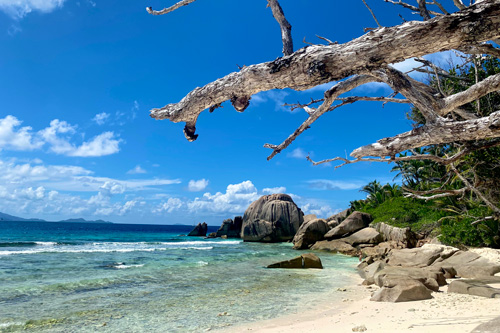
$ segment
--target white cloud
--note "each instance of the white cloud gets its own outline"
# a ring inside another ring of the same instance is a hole
[[[133,200],[129,200],[131,201],[128,201],[121,207],[119,211],[119,215],[123,215],[128,213],[136,206],[137,202],[138,201]]]
[[[256,106],[269,102],[273,102],[275,105],[275,110],[277,111],[281,110],[286,111],[290,111],[290,109],[283,106],[285,103],[285,98],[290,94],[288,91],[280,90],[269,90],[271,91],[266,91],[258,93],[252,96],[251,105]]]
[[[101,134],[96,136],[92,140],[85,142],[80,146],[71,151],[68,155],[72,156],[83,157],[95,157],[108,155],[116,153],[120,151],[119,145],[122,140],[115,138],[115,134],[112,132],[105,132]]]
[[[204,190],[208,185],[209,183],[209,181],[205,179],[201,179],[199,180],[190,180],[188,184],[188,190],[192,192],[196,192]]]
[[[276,187],[272,188],[264,188],[262,189],[262,193],[267,194],[282,193],[286,193],[286,187]]]
[[[301,209],[304,213],[306,215],[310,214],[314,214],[319,218],[327,218],[341,210],[334,210],[328,205],[323,205],[316,203],[307,203],[301,207]]]
[[[212,195],[211,193],[205,193],[202,197],[196,198],[192,201],[188,202],[187,206],[189,210],[195,212],[236,213],[240,213],[244,212],[250,203],[256,200],[260,197],[256,188],[251,181],[248,180],[241,183],[228,185],[225,193],[218,192]]]
[[[108,119],[109,121],[110,114],[105,112],[101,112],[103,113],[96,114],[92,120],[93,121],[97,123],[99,125],[103,125]]]
[[[372,94],[377,93],[386,95],[392,92],[392,90],[386,83],[378,82],[370,82],[365,84],[364,84],[350,91],[350,95]]]
[[[70,137],[72,135],[76,132],[76,126],[72,126],[65,121],[60,121],[59,119],[55,119],[50,122],[50,126],[42,130],[38,133],[44,141],[46,143],[50,145],[50,150],[57,154],[67,154],[71,153],[75,149],[73,145],[69,143]]]
[[[317,179],[308,181],[307,182],[310,188],[320,190],[353,190],[361,188],[366,182],[356,181],[349,182],[347,181],[340,181],[321,179]]]
[[[21,150],[32,150],[39,149],[46,145],[51,152],[62,155],[82,157],[95,157],[108,155],[116,153],[120,150],[119,145],[123,140],[116,138],[114,132],[105,132],[96,136],[89,141],[85,141],[79,146],[71,143],[72,138],[76,133],[77,126],[70,125],[68,122],[55,119],[50,122],[49,126],[35,133],[32,132],[32,128],[28,126],[24,127],[18,128],[21,123],[16,117],[9,115],[0,120],[0,149]]]
[[[6,13],[10,16],[15,19],[20,19],[22,18],[31,12],[38,11],[43,13],[47,13],[51,12],[56,9],[62,7],[65,0],[0,0],[0,9]]]
[[[115,181],[106,181],[100,188],[100,192],[105,194],[108,196],[124,193],[126,189],[125,185]]]
[[[43,144],[43,142],[36,140],[33,136],[32,132],[32,128],[28,126],[18,128],[22,122],[15,117],[10,115],[9,115],[4,118],[0,120],[0,150],[4,148],[21,151],[39,149]]]
[[[170,213],[174,211],[179,209],[184,206],[184,204],[181,199],[177,198],[169,198],[167,201],[160,204],[153,211],[153,213],[161,213],[163,212]]]
[[[144,174],[148,172],[139,165],[138,165],[136,166],[132,169],[128,171],[127,170],[127,174]]]
[[[300,159],[304,159],[309,155],[301,148],[295,148],[295,149],[288,153],[287,156],[288,157]]]
[[[79,217],[83,215],[90,217],[115,215],[120,216],[142,209],[144,205],[137,201],[136,192],[146,190],[157,191],[159,186],[181,183],[176,179],[172,180],[164,179],[121,180],[104,177],[95,177],[91,171],[78,166],[50,165],[32,163],[19,163],[14,159],[9,160],[0,160],[0,211],[13,213],[14,215],[42,217],[47,214],[57,216],[61,219],[71,217]],[[88,192],[92,193],[91,198],[86,198]]]

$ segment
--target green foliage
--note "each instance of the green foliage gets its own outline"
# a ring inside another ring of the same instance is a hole
[[[391,197],[380,204],[376,205],[366,205],[362,207],[358,206],[359,210],[370,214],[374,218],[374,222],[384,222],[397,227],[410,227],[416,232],[426,232],[436,227],[436,221],[445,216],[446,216],[446,213],[438,209],[431,203],[416,199],[406,198],[402,196],[395,197]]]
[[[444,220],[441,225],[441,233],[440,240],[445,243],[455,246],[466,245],[479,247],[480,246],[487,246],[496,248],[500,247],[500,238],[495,231],[498,230],[499,224],[498,220],[489,220],[479,224],[473,225],[473,219],[469,218],[456,217]]]

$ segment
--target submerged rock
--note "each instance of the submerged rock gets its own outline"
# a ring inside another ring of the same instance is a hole
[[[272,194],[263,196],[251,204],[245,212],[242,224],[241,237],[244,241],[265,242],[282,242],[292,240],[303,221],[303,213],[297,206],[289,195],[283,194]]]
[[[200,236],[205,237],[207,233],[208,227],[206,223],[204,222],[202,223],[198,223],[198,225],[187,235],[190,236]]]
[[[267,268],[285,268],[290,269],[297,268],[301,269],[302,268],[313,268],[322,269],[323,267],[320,258],[314,254],[310,253],[302,254],[302,255],[292,259],[272,264],[267,266]]]

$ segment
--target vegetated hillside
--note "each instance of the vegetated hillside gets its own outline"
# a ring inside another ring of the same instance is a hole
[[[31,218],[28,219],[15,216],[0,212],[0,221],[38,221],[42,222],[46,220]]]

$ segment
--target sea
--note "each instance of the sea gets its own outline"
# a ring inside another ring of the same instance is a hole
[[[346,256],[320,252],[316,253],[321,259],[325,269],[267,269],[266,265],[298,256],[300,252],[292,249],[292,243],[263,244],[243,242],[239,239],[208,239],[184,236],[194,227],[177,225],[111,224],[44,222],[0,222],[0,332],[205,332],[305,311],[320,303],[340,301],[343,292],[336,292],[351,283],[357,260]],[[209,227],[209,232],[216,231],[217,227]]]

